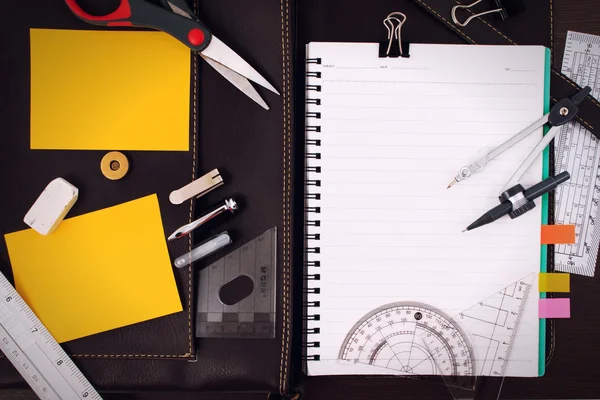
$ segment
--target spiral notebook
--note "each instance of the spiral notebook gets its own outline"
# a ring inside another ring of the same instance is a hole
[[[537,315],[538,297],[537,274],[546,267],[545,250],[540,247],[540,225],[546,222],[547,199],[538,201],[535,209],[514,221],[507,218],[463,234],[461,230],[498,203],[498,193],[543,135],[541,129],[490,163],[486,170],[447,190],[447,186],[460,168],[477,157],[484,148],[497,145],[543,115],[548,106],[549,51],[541,46],[410,45],[410,58],[379,58],[377,43],[311,43],[307,47],[306,76],[305,323],[305,368],[308,375],[377,374],[538,376],[544,373],[545,324]],[[548,172],[547,153],[536,162],[521,182],[526,187],[540,181]],[[489,325],[489,334],[481,335],[464,321],[476,307],[480,324]]]

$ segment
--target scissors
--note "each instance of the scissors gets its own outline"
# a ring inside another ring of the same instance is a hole
[[[249,64],[214,35],[205,25],[201,23],[187,4],[185,0],[160,0],[163,7],[153,4],[146,0],[121,0],[118,8],[111,13],[101,16],[95,16],[88,13],[81,8],[76,0],[65,0],[66,4],[77,17],[90,24],[114,27],[147,27],[166,32],[200,55],[205,61],[237,88],[265,109],[270,109],[249,81],[250,80],[279,95],[278,91]]]

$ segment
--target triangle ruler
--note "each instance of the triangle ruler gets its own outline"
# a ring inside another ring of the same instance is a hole
[[[412,377],[428,376],[434,378],[442,374],[445,385],[475,390],[475,376],[505,376],[511,360],[511,355],[528,297],[531,291],[531,280],[535,274],[530,275],[509,285],[453,317],[429,305],[415,302],[398,302],[385,305],[370,312],[357,322],[347,335],[337,358],[343,363],[367,365],[379,370],[389,370],[390,374]]]

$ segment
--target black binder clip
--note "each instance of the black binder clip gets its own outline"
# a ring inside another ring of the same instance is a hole
[[[382,21],[387,31],[387,42],[385,41],[379,43],[379,58],[396,58],[401,57],[406,58],[410,58],[409,50],[410,44],[406,41],[402,41],[401,36],[401,29],[407,18],[405,14],[398,12],[392,12]],[[397,39],[397,45],[393,45],[395,39]],[[395,21],[399,25],[395,26]]]
[[[478,0],[468,5],[457,5],[452,8],[451,15],[453,22],[457,25],[464,27],[472,21],[475,18],[488,14],[497,13],[501,20],[504,21],[525,11],[525,6],[523,0],[494,0],[495,8],[493,9],[476,14],[469,10],[472,15],[470,16],[463,22],[458,21],[456,14],[458,9],[463,9],[467,10],[481,2],[483,0]]]

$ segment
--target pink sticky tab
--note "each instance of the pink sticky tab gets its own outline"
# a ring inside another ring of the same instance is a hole
[[[539,299],[539,307],[538,318],[570,318],[570,298],[552,298],[550,299]]]

